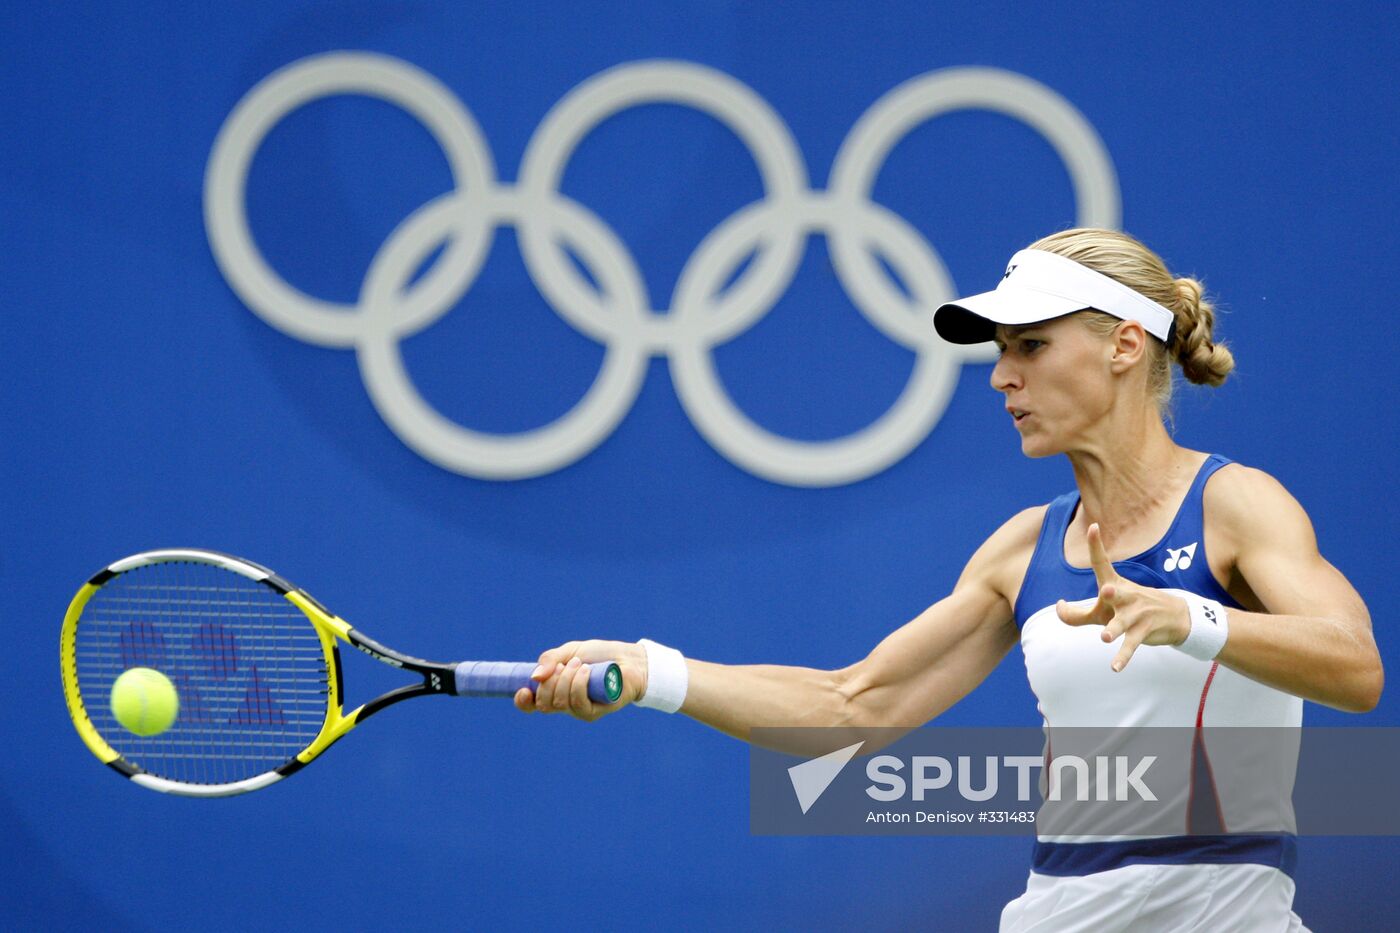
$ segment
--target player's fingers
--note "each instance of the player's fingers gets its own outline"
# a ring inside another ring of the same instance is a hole
[[[1090,624],[1105,625],[1115,616],[1112,605],[1099,598],[1070,602],[1060,600],[1056,606],[1056,612],[1060,619],[1068,624],[1077,626]]]
[[[551,675],[558,665],[564,664],[574,656],[580,643],[576,641],[571,641],[555,648],[549,649],[539,655],[537,667],[531,676],[537,680],[542,680]]]
[[[522,687],[516,693],[513,698],[514,704],[517,708],[524,712],[536,712],[534,691],[527,687]]]
[[[1102,640],[1107,643],[1115,640],[1126,631],[1131,623],[1127,616],[1117,611],[1117,603],[1118,591],[1113,584],[1106,584],[1101,588],[1098,602],[1095,608],[1104,627],[1102,634]]]
[[[1064,622],[1071,625],[1083,625],[1087,620],[1094,601],[1085,600],[1070,602],[1062,599],[1057,601],[1056,608],[1057,616]]]
[[[537,710],[548,711],[553,711],[553,697],[559,681],[559,675],[565,667],[562,663],[556,663],[551,674],[547,678],[540,682],[535,691],[535,705]]]
[[[573,683],[577,678],[577,673],[582,663],[576,656],[568,662],[558,677],[552,699],[552,705],[555,710],[564,710],[569,709]]]
[[[1118,579],[1117,573],[1108,557],[1103,541],[1101,529],[1097,523],[1092,523],[1088,529],[1087,536],[1091,562],[1097,580],[1102,585]]]
[[[594,715],[594,708],[588,693],[588,685],[590,670],[589,664],[583,663],[578,666],[570,692],[569,701],[569,708],[572,714],[580,718],[592,719]]]
[[[1124,636],[1123,641],[1111,664],[1112,668],[1115,672],[1121,672],[1127,665],[1137,649],[1141,644],[1148,628],[1146,625],[1139,625],[1129,629]]]

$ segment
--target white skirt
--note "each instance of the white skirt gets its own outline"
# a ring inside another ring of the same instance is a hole
[[[1000,933],[1069,933],[1073,931],[1153,933],[1160,931],[1208,930],[1217,933],[1229,931],[1306,933],[1306,928],[1292,909],[1295,887],[1293,879],[1279,869],[1262,864],[1136,864],[1082,876],[1054,876],[1030,873],[1025,893],[1005,906],[1000,921]]]

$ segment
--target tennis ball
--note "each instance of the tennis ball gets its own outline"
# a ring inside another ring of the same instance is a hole
[[[113,715],[122,726],[136,735],[151,736],[164,732],[175,722],[179,709],[178,694],[170,679],[156,669],[136,667],[125,671],[114,682],[111,693],[111,707]]]

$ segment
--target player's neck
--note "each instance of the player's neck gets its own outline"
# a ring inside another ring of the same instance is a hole
[[[1163,507],[1175,507],[1199,466],[1201,454],[1179,446],[1173,441],[1160,420],[1154,417],[1142,420],[1136,430],[1115,429],[1104,441],[1090,449],[1073,451],[1068,454],[1082,501],[1075,522],[1086,529],[1090,523],[1099,523],[1108,550],[1113,554],[1115,541],[1133,538],[1144,522],[1151,523]]]

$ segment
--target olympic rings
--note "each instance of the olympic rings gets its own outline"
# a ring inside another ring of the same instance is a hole
[[[781,117],[748,87],[722,72],[698,64],[663,60],[628,63],[597,74],[570,91],[547,113],[524,151],[518,184],[498,183],[491,154],[471,113],[438,80],[407,62],[378,54],[337,52],[295,61],[259,82],[234,108],[216,137],[203,188],[205,221],[216,263],[239,298],[270,325],[307,343],[355,350],[366,389],[380,416],[411,449],[445,469],[482,479],[522,479],[564,469],[603,443],[632,408],[651,356],[667,356],[681,404],[706,441],[737,466],[773,482],[818,488],[852,483],[885,470],[922,443],[945,409],[962,363],[989,359],[986,347],[960,348],[938,340],[931,325],[932,310],[956,292],[938,254],[907,221],[869,198],[887,154],[912,128],[943,113],[972,108],[999,112],[1023,122],[1044,137],[1064,161],[1073,185],[1080,225],[1117,227],[1120,205],[1116,174],[1103,143],[1087,120],[1058,94],[1024,76],[991,68],[953,68],[913,78],[886,94],[858,120],[837,153],[828,190],[810,189],[802,154]],[[246,185],[252,160],[267,133],[290,112],[320,98],[347,94],[367,95],[397,105],[422,122],[445,152],[456,188],[416,210],[395,229],[370,263],[357,302],[347,306],[307,296],[280,278],[257,250],[246,215]],[[602,369],[585,395],[567,414],[538,429],[503,435],[471,430],[441,415],[422,397],[403,364],[399,342],[437,321],[468,291],[488,255],[497,226],[515,226],[527,270],[540,292],[565,322],[606,348]],[[702,240],[681,271],[667,313],[652,308],[641,271],[628,248],[600,217],[558,190],[566,166],[578,144],[609,115],[649,103],[675,103],[707,113],[732,130],[755,157],[765,196],[733,213]],[[788,288],[812,234],[827,236],[836,275],[860,311],[884,334],[916,355],[914,370],[897,401],[873,423],[845,437],[815,442],[782,437],[757,425],[736,406],[718,378],[711,351],[757,324]],[[442,254],[420,281],[411,281],[420,264],[441,245]],[[894,284],[875,258],[874,250],[895,268],[908,292]],[[598,283],[586,282],[566,255],[565,245]],[[733,283],[733,271],[753,256]]]

